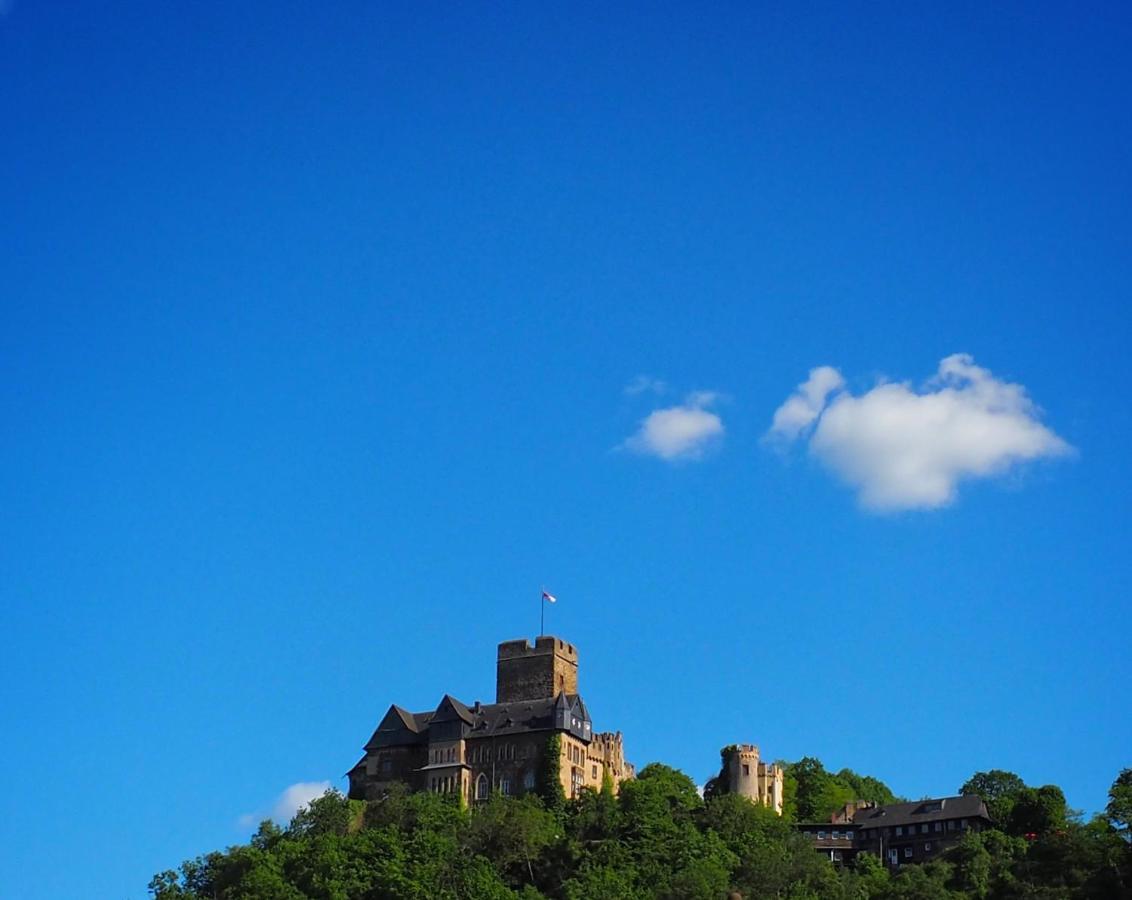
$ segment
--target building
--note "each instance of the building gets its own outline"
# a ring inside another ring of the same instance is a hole
[[[971,795],[925,800],[881,806],[867,801],[852,803],[832,815],[829,823],[804,823],[795,827],[812,840],[816,849],[835,862],[849,862],[860,852],[870,852],[882,859],[889,868],[909,863],[923,863],[938,856],[942,851],[953,845],[968,831],[981,831],[991,826],[985,804],[979,796]]]
[[[433,711],[414,713],[395,705],[391,706],[364,747],[365,754],[348,774],[350,798],[377,799],[394,783],[403,783],[412,789],[457,794],[470,803],[488,798],[493,791],[516,796],[536,789],[541,772],[547,769],[546,755],[553,735],[559,736],[558,775],[567,798],[586,788],[600,789],[607,776],[615,790],[624,779],[633,777],[633,767],[625,761],[621,732],[594,733],[588,709],[578,691],[578,653],[575,646],[554,636],[539,636],[533,644],[523,638],[498,644],[496,703],[467,705],[446,693]]]
[[[725,748],[723,752],[728,791],[737,794],[774,809],[777,814],[782,815],[784,795],[784,769],[777,764],[762,762],[758,746],[743,744]]]

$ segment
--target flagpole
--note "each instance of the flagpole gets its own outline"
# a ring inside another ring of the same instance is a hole
[[[539,635],[541,638],[544,634],[545,624],[545,607],[546,603],[545,598],[545,588],[540,590],[540,630]]]

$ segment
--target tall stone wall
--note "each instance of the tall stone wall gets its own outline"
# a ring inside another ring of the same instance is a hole
[[[578,692],[578,652],[573,645],[552,636],[541,636],[532,644],[525,639],[504,642],[498,645],[497,664],[497,691],[496,702],[503,703],[552,697],[562,692],[573,694]]]
[[[745,744],[734,747],[728,758],[727,765],[727,774],[730,791],[773,809],[781,815],[783,810],[784,792],[784,773],[782,768],[776,764],[761,762],[759,748],[754,745]]]

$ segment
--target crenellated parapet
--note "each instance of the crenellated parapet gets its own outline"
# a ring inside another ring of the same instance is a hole
[[[762,762],[757,744],[741,744],[726,748],[725,753],[728,790],[782,813],[784,797],[784,769],[777,764]]]
[[[625,760],[623,734],[619,732],[594,733],[588,752],[588,756],[592,763],[600,766],[602,770],[599,775],[608,773],[616,788],[622,781],[634,777],[635,773],[633,765]]]

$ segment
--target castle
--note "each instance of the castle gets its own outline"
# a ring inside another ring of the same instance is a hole
[[[741,795],[757,803],[771,808],[779,815],[783,813],[784,791],[784,771],[781,765],[761,761],[758,746],[744,744],[724,748],[725,772],[729,792]]]
[[[607,778],[615,791],[623,780],[634,777],[633,766],[625,761],[621,732],[594,733],[588,709],[578,691],[578,653],[575,646],[554,636],[540,636],[532,643],[525,639],[507,641],[498,645],[496,703],[467,705],[446,693],[433,711],[414,713],[392,704],[365,745],[365,754],[348,773],[350,798],[377,799],[394,783],[406,784],[410,789],[458,795],[471,804],[488,798],[494,790],[506,795],[518,795],[535,790],[541,772],[555,770],[546,757],[553,736],[558,735],[557,773],[566,797],[575,797],[584,788],[600,789]]]

